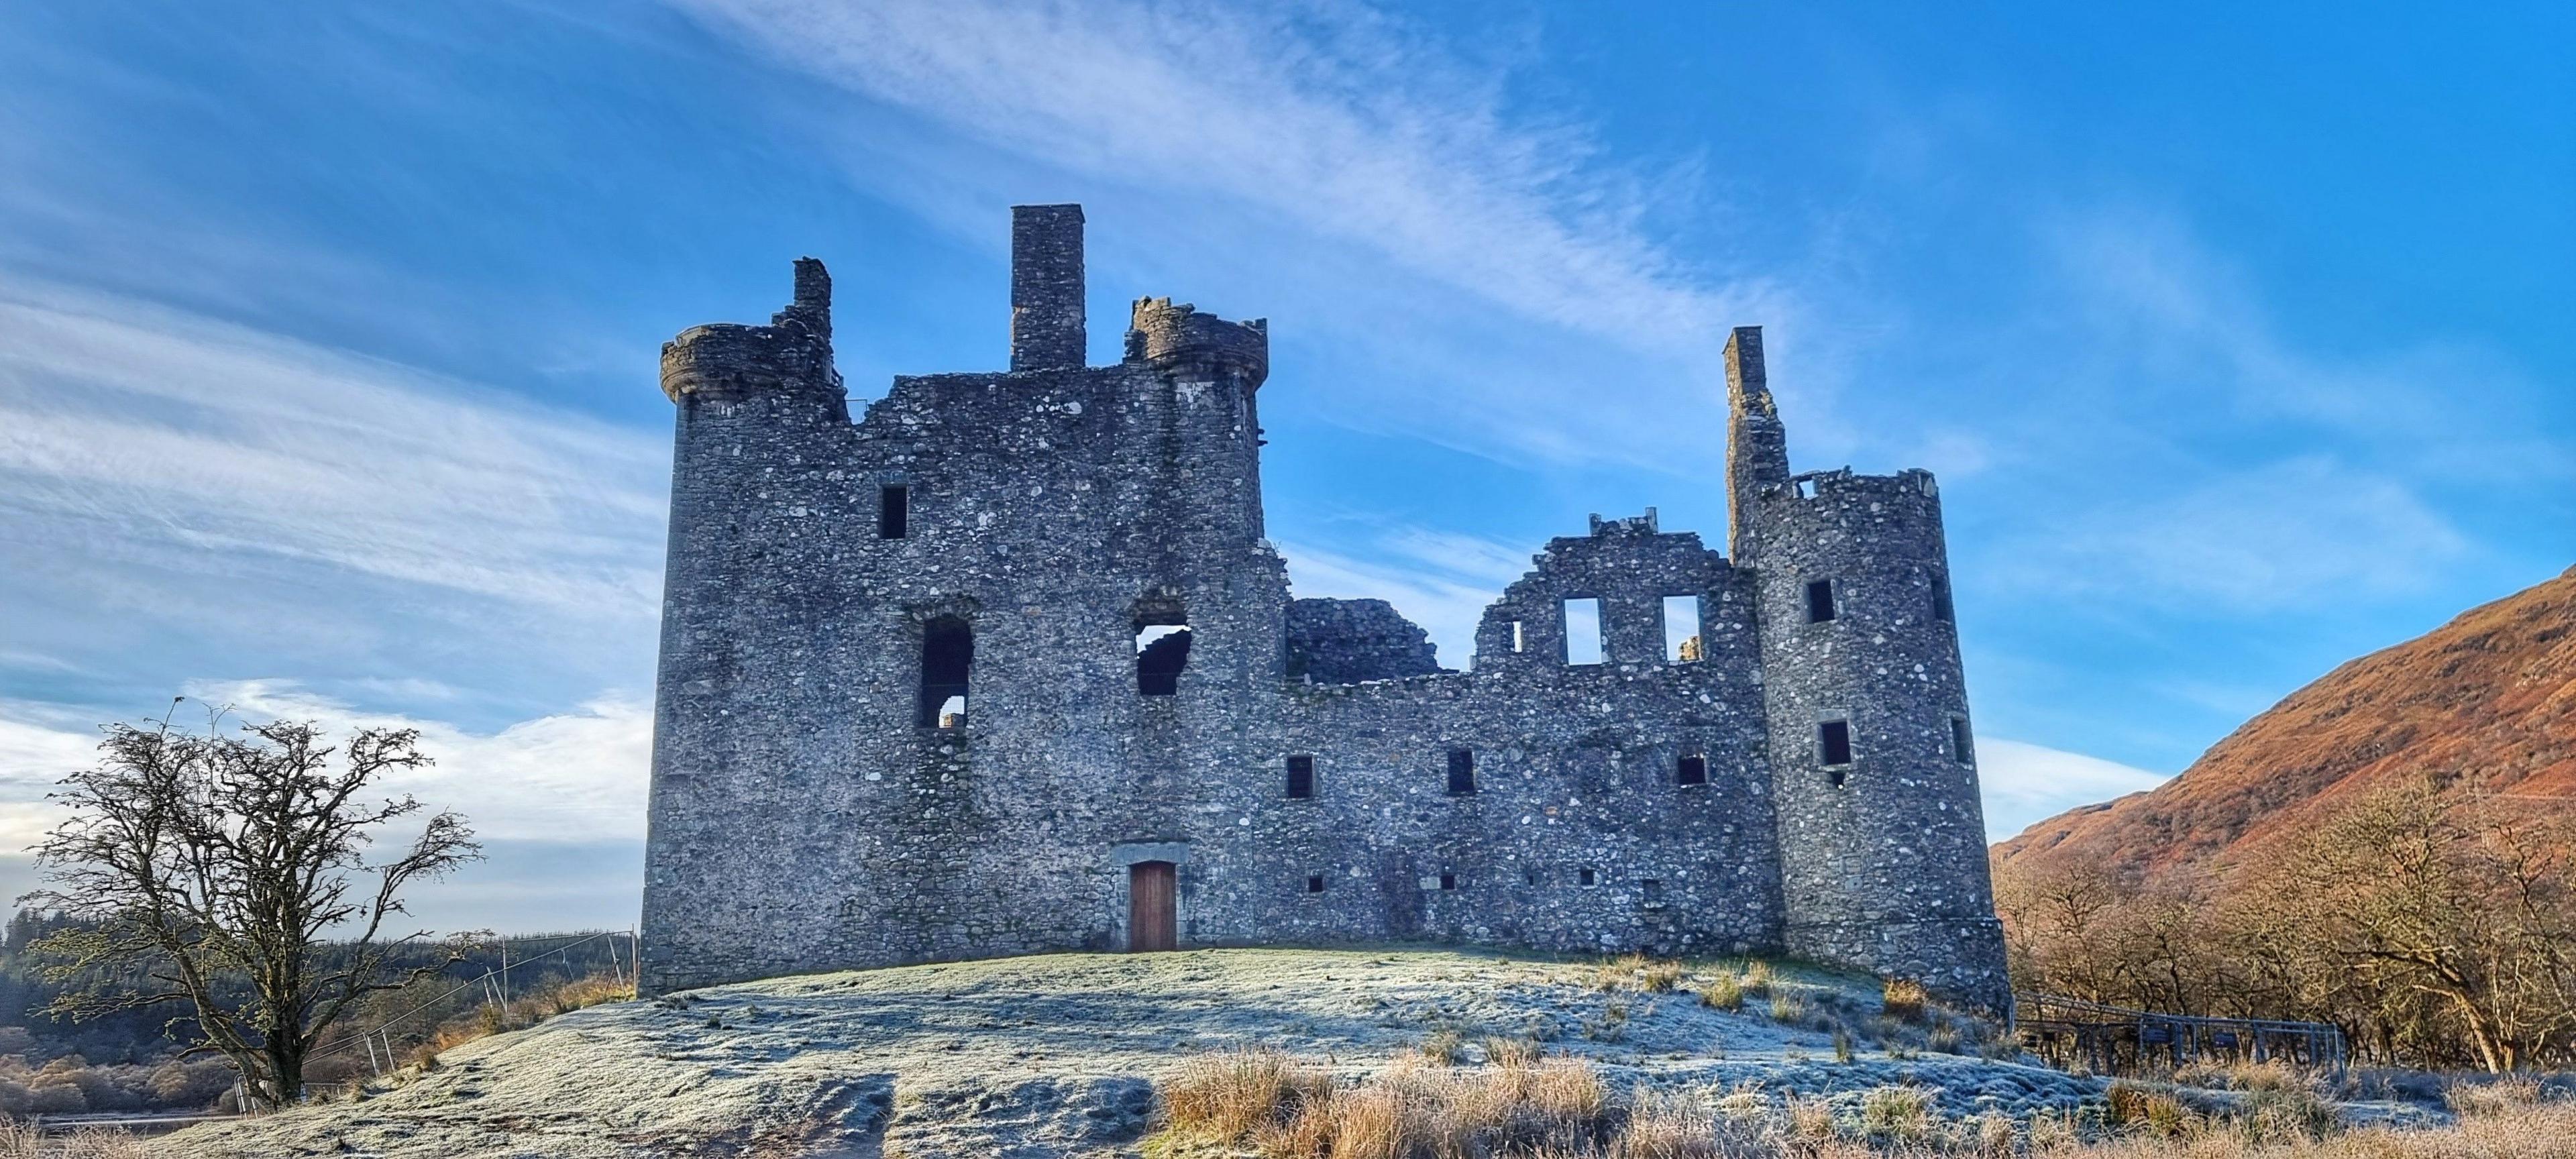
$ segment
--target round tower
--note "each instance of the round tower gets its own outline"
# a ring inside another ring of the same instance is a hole
[[[829,279],[820,261],[797,261],[794,300],[767,325],[716,324],[687,329],[662,348],[660,385],[677,409],[648,822],[648,871],[642,913],[643,988],[649,992],[756,972],[741,949],[744,931],[723,928],[721,884],[769,870],[766,853],[726,836],[763,773],[799,764],[782,739],[812,735],[807,707],[776,691],[810,687],[802,669],[813,646],[806,609],[831,574],[824,536],[798,536],[813,514],[849,510],[855,501],[830,465],[845,453],[852,431],[829,337]]]
[[[1845,470],[1791,476],[1762,376],[1757,334],[1748,352],[1731,346],[1730,375],[1741,431],[1769,420],[1769,437],[1736,440],[1756,451],[1732,473],[1738,564],[1754,571],[1764,692],[1782,871],[1786,946],[1795,955],[1917,980],[1937,992],[1999,1010],[2010,1003],[2000,926],[1994,916],[1973,743],[1949,589],[1940,499],[1929,471],[1865,477]]]

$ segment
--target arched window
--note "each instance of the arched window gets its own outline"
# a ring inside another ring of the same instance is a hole
[[[965,724],[970,669],[973,656],[972,628],[960,617],[942,615],[924,624],[918,724],[925,727],[958,728]]]

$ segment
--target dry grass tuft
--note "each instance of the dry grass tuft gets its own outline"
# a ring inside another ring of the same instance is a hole
[[[1746,995],[1759,998],[1768,996],[1777,981],[1775,970],[1767,961],[1755,960],[1747,964],[1742,974],[1741,988]]]
[[[1996,1111],[1961,1119],[1945,1118],[1931,1089],[1889,1085],[1863,1093],[1856,1113],[1838,1119],[1829,1101],[1792,1095],[1777,1104],[1752,1084],[1717,1097],[1643,1091],[1615,1098],[1589,1064],[1570,1058],[1544,1058],[1518,1040],[1488,1040],[1489,1066],[1443,1067],[1409,1055],[1357,1085],[1344,1085],[1273,1052],[1203,1056],[1162,1082],[1168,1136],[1147,1141],[1146,1153],[1256,1155],[1269,1159],[1438,1159],[1511,1156],[1526,1159],[2126,1159],[2576,1159],[2576,1101],[2511,1102],[2539,1091],[2519,1083],[2452,1127],[2337,1131],[2331,1106],[2307,1085],[2250,1091],[2236,1110],[2213,1117],[2195,1114],[2174,1088],[2134,1081],[2114,1084],[2108,1108],[2040,1112],[2024,1123]]]
[[[1929,1004],[1929,995],[1920,983],[1909,979],[1893,978],[1885,981],[1882,990],[1881,1015],[1902,1022],[1919,1022],[1925,1017]]]
[[[1774,988],[1768,1000],[1769,1016],[1776,1022],[1784,1025],[1795,1026],[1807,1021],[1811,1010],[1802,995]]]
[[[1329,1098],[1334,1086],[1329,1076],[1301,1065],[1275,1051],[1243,1050],[1201,1056],[1188,1061],[1163,1083],[1166,1119],[1173,1128],[1186,1134],[1221,1141],[1239,1140],[1262,1128],[1286,1121],[1308,1105]]]
[[[1725,1011],[1737,1011],[1742,1008],[1745,995],[1743,984],[1739,978],[1730,974],[1721,974],[1701,986],[1699,993],[1701,1005]]]
[[[2446,1085],[2442,1092],[2444,1102],[2453,1112],[2463,1117],[2495,1117],[2534,1107],[2543,1102],[2544,1092],[2541,1082],[2532,1076],[2517,1073],[2497,1076],[2485,1081],[2458,1081]]]
[[[1929,1093],[1919,1088],[1904,1086],[1881,1086],[1866,1092],[1863,1097],[1861,1122],[1864,1130],[1874,1137],[1904,1141],[1919,1141],[1933,1136],[1937,1125],[1935,1102]]]
[[[455,1047],[485,1037],[532,1026],[548,1018],[592,1006],[635,998],[632,986],[612,976],[603,974],[568,981],[554,988],[500,1005],[486,1005],[441,1025],[405,1059],[407,1065],[434,1070],[436,1056]]]
[[[0,1114],[0,1159],[150,1159],[152,1153],[140,1139],[124,1132],[101,1128],[84,1128],[66,1136],[45,1138],[33,1120],[23,1122]]]

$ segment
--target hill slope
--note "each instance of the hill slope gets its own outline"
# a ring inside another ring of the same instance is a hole
[[[2472,610],[2428,634],[2344,664],[2246,723],[2173,780],[2155,789],[2050,817],[1996,847],[1998,861],[2063,857],[2152,873],[2184,866],[2224,866],[2361,794],[2424,771],[2456,776],[2490,791],[2534,799],[2576,799],[2576,567],[2552,580]]]
[[[1837,1065],[1827,1033],[1777,1025],[1752,1002],[1742,1014],[1710,1010],[1686,992],[1598,991],[1592,966],[1446,951],[1213,950],[1145,955],[1061,955],[794,977],[591,1008],[447,1051],[437,1069],[387,1084],[364,1100],[188,1129],[154,1142],[157,1153],[197,1158],[367,1155],[387,1159],[708,1155],[849,1156],[1134,1155],[1156,1105],[1152,1081],[1197,1051],[1263,1044],[1360,1075],[1443,1029],[1460,1036],[1472,1061],[1482,1036],[1533,1037],[1592,1062],[1616,1090],[1637,1083],[1729,1086],[1757,1077],[1771,1094],[1846,1095],[1901,1082],[1934,1091],[1949,1114],[2070,1107],[2099,1096],[2100,1083],[2032,1067],[1929,1052],[1899,1061],[1864,1044],[1855,1062]],[[1797,974],[1812,1006],[1877,1007],[1876,983],[1855,977]]]

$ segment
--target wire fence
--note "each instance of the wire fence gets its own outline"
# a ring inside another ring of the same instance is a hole
[[[572,951],[603,942],[613,978],[631,991],[638,984],[638,936],[632,929],[591,933],[540,952],[512,957],[512,946],[560,941],[562,936],[501,939],[483,945],[499,945],[501,962],[397,1013],[363,1024],[349,1027],[315,1047],[307,1056],[308,1063],[363,1054],[372,1074],[379,1076],[400,1066],[395,1032],[430,1012],[446,1010],[449,1000],[469,991],[480,991],[478,1006],[504,1010],[519,994],[514,991],[512,972],[518,970],[523,978],[553,959],[569,962]],[[306,1083],[307,1096],[346,1088],[347,1083]],[[246,1084],[237,1079],[232,1100],[236,1107],[248,1105]]]
[[[2154,1066],[2170,1067],[2211,1059],[2281,1062],[2342,1072],[2348,1061],[2347,1043],[2341,1029],[2333,1024],[2286,1020],[2179,1015],[2103,1004],[2044,994],[2016,993],[2015,1026],[2027,1046],[2060,1065],[2079,1062],[2099,1073],[2127,1073]]]

